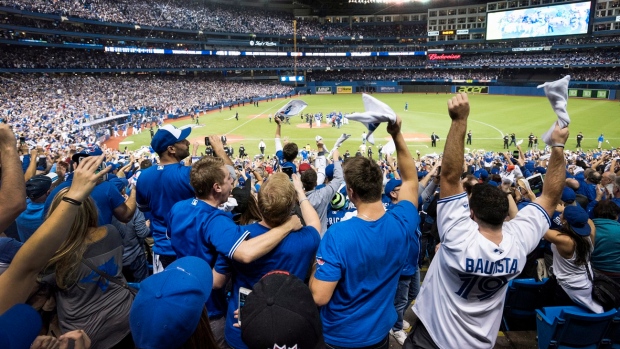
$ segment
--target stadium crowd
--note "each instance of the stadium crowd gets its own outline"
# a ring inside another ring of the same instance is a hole
[[[515,67],[563,66],[617,65],[620,61],[618,51],[595,52],[560,53],[500,54],[464,55],[455,60],[431,60],[424,56],[378,57],[298,57],[226,56],[194,55],[171,55],[107,53],[100,51],[91,52],[80,50],[57,50],[33,49],[26,51],[18,47],[0,51],[0,68],[35,69],[47,69],[51,68],[74,69],[84,68],[99,69],[129,69],[136,68],[140,69],[177,68],[205,69],[234,68],[323,68],[362,68],[385,67],[400,68],[423,67],[456,67],[463,66],[470,67],[489,66],[494,68]]]
[[[590,296],[592,285],[584,276],[588,266],[619,280],[620,252],[609,248],[619,240],[620,154],[617,150],[582,150],[568,138],[568,129],[556,125],[545,148],[515,146],[519,155],[464,148],[470,105],[466,94],[457,94],[447,102],[452,125],[445,142],[444,155],[411,155],[401,132],[402,120],[394,114],[386,124],[394,145],[374,146],[364,132],[357,154],[344,153],[351,135],[343,134],[336,144],[327,144],[318,136],[314,145],[298,143],[280,127],[286,117],[274,118],[274,140],[260,143],[260,153],[240,147],[236,158],[226,151],[225,138],[211,135],[208,156],[187,140],[192,130],[162,125],[152,138],[149,150],[130,152],[81,143],[55,152],[35,145],[31,150],[7,124],[0,124],[1,204],[0,228],[8,234],[17,229],[19,239],[1,237],[0,316],[20,332],[4,328],[3,336],[35,348],[204,348],[260,348],[277,346],[330,347],[346,346],[388,348],[390,334],[402,345],[418,345],[492,347],[497,337],[508,279],[535,275],[528,253],[550,253],[557,284],[550,302],[557,305],[577,305],[597,314],[609,309]],[[463,275],[478,277],[488,274],[505,278],[500,287],[473,286],[463,293]],[[56,313],[61,336],[55,339],[40,331],[41,317],[33,308],[43,314]],[[57,100],[50,102],[62,116],[53,122],[71,121],[61,109],[75,102]],[[14,98],[33,87],[17,80],[8,89]],[[54,90],[23,97],[33,109],[40,97],[54,97]],[[413,301],[418,320],[410,325],[402,316]],[[426,261],[433,261],[422,287],[419,278],[419,266]],[[494,267],[483,267],[484,262],[451,263],[451,261],[485,257]],[[152,256],[145,257],[145,236],[153,237]],[[91,83],[106,84],[106,79],[77,83],[72,87],[83,89]],[[140,84],[140,78],[120,81],[124,89]],[[40,304],[54,295],[57,305],[50,310]],[[112,93],[101,109],[110,108],[116,100]],[[287,312],[264,311],[276,303]],[[544,174],[544,185],[527,179]],[[542,237],[553,246],[541,252]],[[139,282],[137,294],[126,281]],[[584,271],[582,275],[566,273],[567,268]],[[49,86],[48,76],[34,82]],[[456,321],[453,311],[469,321]],[[230,282],[230,297],[223,291]],[[497,297],[483,297],[492,291]]]
[[[252,99],[276,98],[292,94],[291,89],[285,86],[247,82],[231,82],[207,76],[193,78],[149,76],[83,76],[12,75],[0,77],[2,84],[0,88],[0,117],[29,142],[58,149],[81,143],[93,143],[108,132],[110,127],[116,124],[127,124],[144,129],[154,124],[160,124],[162,120],[170,114],[181,116],[232,104],[250,103]],[[99,119],[111,117],[123,114],[132,114],[125,117],[97,123]],[[93,126],[82,127],[84,123],[96,122]]]
[[[67,16],[91,19],[103,22],[109,22],[135,24],[139,25],[203,31],[284,35],[293,35],[293,18],[290,14],[264,10],[259,8],[228,7],[211,4],[199,3],[188,3],[180,1],[156,2],[140,1],[129,4],[106,0],[100,0],[85,2],[76,0],[66,1],[49,1],[45,0],[27,1],[1,0],[0,5],[30,11],[44,13],[54,13]],[[355,36],[361,33],[349,30],[345,25],[335,25],[323,24],[313,20],[298,20],[297,29],[297,34],[303,36]]]
[[[560,53],[528,54],[484,54],[472,56],[463,56],[461,60],[461,65],[502,67],[527,66],[536,67],[554,65],[574,65],[578,66],[597,65],[608,65],[620,63],[620,53],[615,51],[607,51],[603,52],[582,52]]]

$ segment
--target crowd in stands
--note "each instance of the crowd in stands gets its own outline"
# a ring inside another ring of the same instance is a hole
[[[496,80],[504,76],[509,72],[492,69],[486,69],[484,70],[460,70],[456,71],[448,70],[401,70],[395,71],[373,70],[366,70],[362,72],[348,71],[340,71],[314,72],[308,74],[308,78],[313,81],[323,81],[327,79],[339,81],[348,81],[367,80],[371,81],[382,80],[413,80],[417,79],[442,80],[448,80],[455,79],[464,80],[468,79],[487,80]]]
[[[606,51],[604,52],[582,52],[560,53],[528,54],[484,54],[472,56],[463,56],[461,60],[461,65],[486,66],[500,66],[504,67],[523,66],[530,67],[556,65],[574,65],[581,66],[585,65],[610,64],[616,64],[620,63],[620,52],[614,51]]]
[[[597,150],[581,150],[579,132],[576,148],[566,128],[555,126],[545,147],[515,145],[519,155],[464,148],[470,107],[467,95],[458,93],[447,102],[451,123],[443,155],[411,155],[401,131],[402,119],[392,114],[386,124],[394,148],[374,146],[365,132],[356,155],[342,152],[351,135],[343,134],[336,144],[327,144],[319,136],[313,145],[298,143],[281,128],[284,118],[274,118],[274,138],[261,143],[260,153],[241,148],[236,158],[226,151],[224,137],[210,135],[210,155],[187,141],[192,129],[161,126],[150,142],[151,151],[130,152],[79,144],[53,152],[42,147],[29,149],[18,141],[19,134],[4,124],[0,124],[1,200],[0,228],[7,233],[28,229],[21,239],[1,238],[0,316],[21,331],[2,330],[4,336],[36,348],[68,347],[83,348],[258,348],[301,345],[305,347],[342,346],[389,348],[390,334],[402,345],[493,347],[497,338],[508,280],[533,276],[529,254],[540,252],[543,237],[551,246],[555,287],[549,301],[556,305],[576,305],[596,314],[610,309],[591,296],[592,283],[586,279],[586,267],[620,280],[620,252],[609,247],[620,243],[620,152],[606,149],[601,139]],[[152,255],[139,260],[141,269],[152,259],[151,272],[138,274],[126,253],[145,255],[144,227],[153,235]],[[39,332],[42,320],[29,304],[51,319],[55,309],[62,337],[54,338]],[[41,292],[34,300],[30,291],[48,287],[57,301],[53,309],[40,308]],[[34,87],[14,79],[4,104]],[[39,90],[23,97],[32,103],[23,108],[34,108],[41,97],[53,98],[55,91]],[[65,78],[81,90],[98,79]],[[62,109],[78,102],[53,100],[62,120],[67,118]],[[413,300],[417,321],[411,325],[403,317]],[[426,260],[432,264],[421,286],[419,267]],[[538,174],[545,176],[543,188],[525,178]],[[126,89],[142,81],[132,78],[118,82]],[[118,98],[111,92],[102,109],[109,108]],[[466,289],[462,284],[471,278],[483,278]],[[51,85],[45,76],[30,82]],[[140,282],[137,294],[128,281]],[[48,155],[50,162],[35,159]],[[226,283],[232,295],[226,298]],[[584,272],[572,275],[567,270]]]
[[[450,45],[451,44],[432,46],[430,44],[428,48],[434,48],[456,50],[481,49],[504,48],[516,48],[539,47],[551,46],[574,45],[583,45],[603,43],[615,43],[620,42],[620,38],[617,36],[611,35],[609,36],[602,36],[575,38],[571,37],[567,38],[558,38],[547,40],[534,39],[530,40],[506,41],[499,41],[495,42],[491,41],[482,41],[478,43],[465,43]]]
[[[0,67],[21,69],[52,68],[130,69],[167,68],[215,69],[224,68],[313,68],[362,68],[385,67],[403,68],[418,67],[457,67],[461,66],[474,67],[486,66],[495,67],[530,67],[563,66],[615,65],[620,63],[619,53],[615,50],[598,53],[583,52],[571,53],[532,53],[465,55],[456,60],[427,60],[427,56],[372,57],[282,57],[242,56],[178,55],[134,54],[117,54],[98,51],[90,52],[82,50],[57,50],[51,51],[40,49],[24,50],[18,47],[0,51]]]
[[[287,35],[293,35],[293,17],[289,14],[266,10],[256,7],[248,8],[236,7],[235,8],[203,3],[188,3],[180,1],[156,2],[140,1],[129,4],[106,0],[91,1],[87,3],[77,0],[57,2],[44,0],[32,1],[23,1],[3,0],[0,5],[36,12],[47,13],[54,13],[66,16],[77,17],[107,22],[135,24],[139,25],[203,31]],[[361,34],[353,31],[342,25],[326,25],[314,20],[298,20],[297,27],[297,34],[303,36],[353,36]]]
[[[571,77],[572,79],[580,81],[605,82],[610,81],[620,81],[620,71],[615,70],[611,69],[592,69],[582,72],[577,70]]]
[[[196,78],[147,76],[132,77],[124,76],[85,76],[1,75],[0,100],[1,119],[14,126],[14,130],[27,139],[39,145],[49,145],[57,149],[80,143],[94,143],[92,139],[97,139],[113,124],[128,122],[145,128],[158,123],[170,114],[179,115],[187,115],[198,111],[225,105],[249,102],[253,99],[276,98],[291,94],[291,89],[286,86],[248,82],[231,82],[212,77],[204,76]],[[132,113],[130,117],[97,124],[91,127],[82,127],[82,124],[110,116]],[[140,110],[148,112],[135,114]]]

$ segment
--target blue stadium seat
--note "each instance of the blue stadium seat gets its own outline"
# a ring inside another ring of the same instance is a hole
[[[542,307],[540,294],[540,290],[547,280],[537,281],[533,278],[529,279],[515,279],[510,281],[508,287],[504,307],[502,323],[505,331],[515,330],[524,331],[530,330],[532,331],[536,329],[536,310]]]
[[[547,307],[540,310],[536,310],[537,315],[536,319],[537,325],[538,343],[538,347],[542,349],[551,348],[566,348],[595,349],[599,347],[603,342],[604,337],[614,317],[618,312],[614,309],[601,314],[594,314],[580,307],[574,306],[565,306],[563,307]]]
[[[128,286],[139,291],[140,289],[140,283],[128,282]]]
[[[614,318],[613,318],[611,323],[604,338],[602,348],[607,348],[620,349],[620,309],[619,307],[618,312]]]

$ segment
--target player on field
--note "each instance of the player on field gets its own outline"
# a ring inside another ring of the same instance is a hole
[[[565,180],[564,145],[568,137],[568,128],[561,129],[557,124],[551,136],[552,142],[551,155],[542,195],[534,202],[522,209],[512,221],[503,223],[508,211],[508,200],[505,193],[498,188],[487,184],[474,185],[470,200],[460,182],[463,167],[464,141],[470,107],[467,95],[461,92],[447,102],[452,123],[445,145],[440,184],[440,198],[437,205],[437,221],[441,244],[429,269],[413,309],[418,318],[403,348],[493,348],[500,325],[507,283],[519,275],[525,266],[527,254],[535,248],[549,228],[550,220],[561,194]]]

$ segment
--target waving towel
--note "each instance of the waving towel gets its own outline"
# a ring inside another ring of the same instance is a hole
[[[396,150],[395,145],[393,140],[391,140],[382,148],[381,153],[384,154],[389,155],[391,156]]]
[[[347,139],[351,137],[351,134],[349,134],[343,133],[337,140],[335,144],[333,149],[329,152],[329,157],[331,157],[333,153],[334,150],[339,148]]]
[[[552,82],[547,82],[537,87],[539,88],[543,87],[546,95],[550,102],[552,107],[558,118],[557,122],[561,129],[569,125],[570,119],[566,109],[567,108],[568,92],[568,87],[570,79],[570,75],[568,75],[563,78]],[[555,127],[555,121],[546,133],[542,137],[543,141],[548,145],[552,146],[551,135]]]
[[[308,104],[301,100],[291,100],[285,105],[281,108],[275,113],[275,116],[283,116],[287,118],[298,114],[308,106]]]
[[[375,98],[367,94],[362,94],[363,103],[366,111],[362,113],[354,113],[346,115],[346,118],[360,122],[364,124],[368,130],[367,139],[368,143],[375,144],[373,134],[377,127],[383,122],[389,122],[393,123],[396,122],[396,114],[389,106]]]

